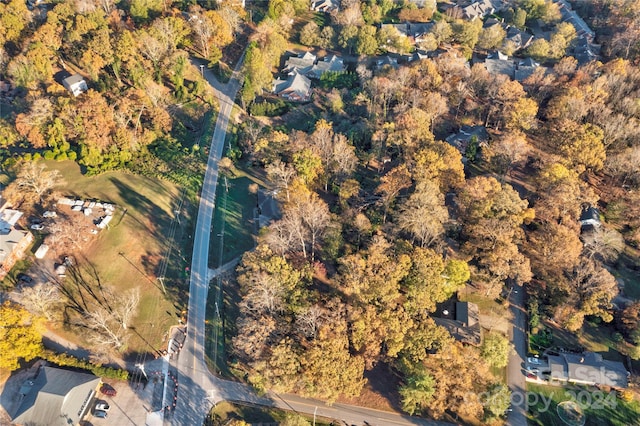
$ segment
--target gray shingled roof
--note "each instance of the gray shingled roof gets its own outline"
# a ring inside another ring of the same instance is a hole
[[[13,417],[13,423],[34,426],[65,426],[78,424],[89,409],[91,401],[100,382],[100,378],[93,375],[49,367],[41,367],[37,376],[30,390],[24,397],[17,411]]]

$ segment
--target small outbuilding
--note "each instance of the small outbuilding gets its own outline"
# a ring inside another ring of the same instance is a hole
[[[70,76],[63,79],[62,83],[65,88],[75,96],[77,96],[82,93],[87,91],[88,87],[86,82],[83,77],[79,74],[75,74]]]

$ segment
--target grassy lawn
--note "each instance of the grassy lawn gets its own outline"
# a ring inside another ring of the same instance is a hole
[[[149,351],[160,348],[166,336],[169,326],[177,323],[176,311],[180,309],[178,298],[180,291],[171,284],[185,280],[180,273],[188,263],[183,250],[169,238],[176,210],[182,195],[179,187],[169,182],[121,172],[110,172],[95,176],[83,176],[78,165],[70,161],[61,162],[47,161],[47,167],[61,171],[66,183],[58,189],[62,195],[76,196],[102,200],[114,203],[117,207],[111,226],[98,234],[81,253],[76,253],[77,260],[95,269],[100,281],[123,291],[133,286],[140,286],[141,294],[138,316],[134,321],[132,337],[127,350],[132,352]],[[173,247],[167,273],[168,296],[164,294],[156,277],[159,272],[161,261],[166,256],[170,243]],[[180,241],[191,212],[187,205],[183,205],[181,212],[182,223],[176,227],[173,240]]]
[[[254,175],[251,170],[244,170],[235,168],[231,173],[227,173],[228,191],[225,186],[225,178],[221,177],[218,182],[216,198],[216,208],[213,221],[213,230],[210,241],[210,267],[215,268],[241,255],[254,247],[255,225],[253,219],[254,210],[257,203],[257,195],[251,192],[249,186],[255,184],[264,189],[264,183],[259,176]],[[224,237],[223,246],[221,251],[221,233],[224,228]]]
[[[563,387],[533,384],[528,383],[527,388],[529,407],[529,425],[552,426],[562,426],[566,424],[557,416],[557,405],[564,401],[573,400],[579,404],[586,416],[586,426],[625,426],[640,425],[640,403],[636,400],[628,403],[618,398],[615,393],[611,394],[591,388],[572,386]],[[543,401],[551,401],[548,405]]]
[[[223,402],[218,404],[212,409],[204,423],[204,426],[209,426],[215,424],[227,424],[232,420],[243,420],[249,424],[272,423],[281,423],[289,412],[282,410],[257,407],[246,405],[232,404],[227,402]],[[328,426],[331,422],[325,419],[317,418],[315,424],[318,426]],[[313,418],[304,417],[309,421],[313,421]],[[215,419],[218,423],[214,423]]]
[[[619,345],[611,338],[615,330],[610,324],[603,324],[597,325],[586,322],[578,334],[574,334],[563,330],[550,323],[545,323],[546,326],[551,329],[553,336],[553,341],[552,346],[576,350],[576,349],[583,348],[588,351],[595,352],[602,354],[605,359],[616,361],[625,362],[626,358],[619,353],[617,349]]]
[[[459,301],[470,302],[477,304],[481,313],[494,316],[502,316],[510,319],[510,314],[508,309],[508,305],[504,305],[491,298],[485,297],[481,294],[472,291],[467,287],[458,292]]]
[[[250,191],[249,186],[255,184],[263,188],[264,184],[260,176],[255,175],[251,169],[246,170],[235,168],[227,174],[228,192],[226,191],[224,179],[219,180],[216,198],[216,210],[214,214],[213,229],[210,242],[210,267],[215,268],[240,256],[245,252],[252,249],[255,244],[255,225],[253,219],[253,215],[258,196]],[[220,283],[217,279],[211,282],[207,305],[207,322],[205,338],[205,350],[209,367],[226,376],[232,375],[227,366],[225,346],[230,343],[225,337],[232,335],[238,313],[237,304],[240,300],[232,281],[225,278],[221,280],[222,289],[218,290]],[[223,226],[224,221],[224,240],[220,236]],[[216,312],[216,301],[218,310],[219,317]],[[215,299],[220,296],[220,300]]]

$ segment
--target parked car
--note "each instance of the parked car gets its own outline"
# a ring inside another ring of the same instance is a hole
[[[53,218],[57,217],[57,213],[54,211],[46,211],[43,213],[43,217],[46,218]]]
[[[105,383],[101,386],[100,391],[102,394],[110,396],[114,396],[118,393],[117,392],[114,388],[109,385]]]
[[[16,278],[20,281],[25,283],[29,283],[33,282],[33,278],[28,275],[23,273],[19,273]]]
[[[31,230],[35,230],[40,231],[44,229],[44,226],[41,224],[32,224],[30,227]]]
[[[539,365],[541,363],[539,358],[535,357],[528,357],[527,360],[528,363],[531,364]]]
[[[98,401],[95,406],[95,410],[97,410],[108,411],[110,408],[109,404],[103,401]]]
[[[529,372],[527,372],[526,375],[527,378],[533,379],[537,379],[537,375]]]
[[[98,410],[94,411],[94,417],[99,418],[107,418],[108,413],[105,411],[101,410]]]

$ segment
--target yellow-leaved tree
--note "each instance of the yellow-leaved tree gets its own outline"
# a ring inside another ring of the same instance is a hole
[[[20,306],[7,301],[0,308],[0,369],[15,370],[20,367],[20,360],[29,361],[40,355],[42,349],[41,322],[40,318],[34,316]]]

